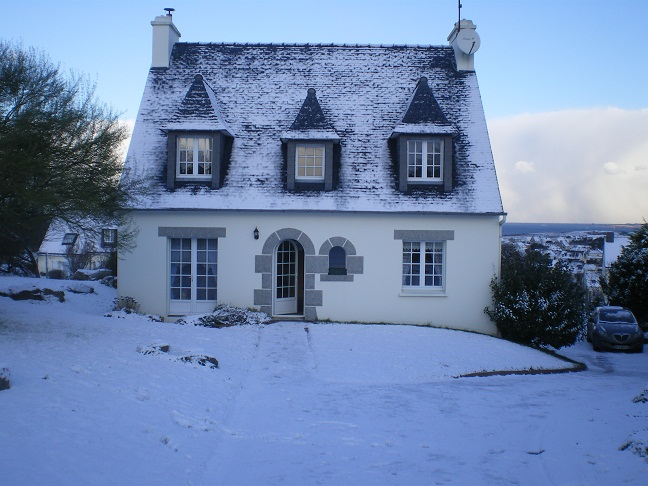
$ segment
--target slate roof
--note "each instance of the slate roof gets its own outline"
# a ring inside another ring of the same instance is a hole
[[[101,230],[111,228],[117,229],[117,225],[98,221],[88,221],[84,222],[97,229],[97,233],[85,232],[77,228],[72,227],[64,221],[56,219],[51,223],[45,236],[39,248],[38,254],[43,254],[47,253],[55,255],[65,255],[70,246],[63,244],[63,238],[68,232],[79,235],[75,242],[78,249],[83,249],[86,241],[94,246],[94,253],[108,253],[110,249],[101,247]]]
[[[305,139],[330,140],[339,140],[339,137],[326,118],[317,99],[315,88],[308,88],[307,95],[298,114],[297,115],[289,130],[283,133],[282,140],[301,140]]]
[[[124,178],[135,177],[151,181],[151,193],[137,204],[138,209],[215,209],[464,213],[501,214],[503,210],[475,72],[456,72],[451,46],[302,45],[177,43],[174,47],[169,68],[150,69],[126,161]],[[229,164],[223,186],[217,190],[201,186],[187,186],[173,190],[166,189],[167,131],[173,129],[198,130],[203,129],[224,130],[234,136]],[[454,135],[454,188],[451,192],[431,191],[399,192],[393,147],[387,140],[399,133],[431,133]],[[335,190],[328,192],[293,192],[286,190],[285,163],[281,139],[296,138],[333,139],[340,144],[339,178]]]

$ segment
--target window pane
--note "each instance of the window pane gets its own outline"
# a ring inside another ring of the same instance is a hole
[[[213,141],[211,137],[177,137],[177,170],[179,175],[202,175],[207,176],[212,174]]]
[[[443,140],[409,140],[407,143],[407,174],[408,178],[416,178],[442,180],[443,150]]]
[[[422,162],[423,158],[423,141],[411,140],[407,144],[407,158],[408,168],[407,166],[408,177],[413,178],[418,178],[422,177],[423,171],[423,166]]]
[[[197,300],[205,301],[206,300],[216,300],[211,297],[216,295],[216,283],[217,285],[216,272],[217,266],[215,262],[217,261],[217,239],[197,239],[197,246],[196,257],[197,261],[196,270],[197,276],[196,280],[197,294]],[[215,263],[207,263],[208,261]]]
[[[322,179],[324,176],[324,161],[325,151],[323,146],[311,146],[306,145],[302,146],[297,146],[295,168],[295,174],[297,178],[305,178]]]
[[[344,249],[339,246],[334,246],[329,252],[329,268],[346,268],[346,253]]]
[[[403,271],[402,278],[403,286],[413,286],[442,287],[443,283],[443,256],[444,242],[407,242],[403,241]]]

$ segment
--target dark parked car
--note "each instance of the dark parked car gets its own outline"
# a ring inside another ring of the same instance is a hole
[[[598,351],[603,349],[614,350],[633,350],[639,352],[643,352],[643,343],[644,339],[643,332],[632,312],[628,309],[623,307],[609,306],[604,306],[596,308],[588,323],[587,330],[587,339],[592,343],[594,350]]]

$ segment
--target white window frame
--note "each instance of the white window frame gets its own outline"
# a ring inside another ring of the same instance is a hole
[[[69,246],[73,246],[76,242],[78,237],[78,233],[65,233],[65,234],[62,240],[62,245]]]
[[[117,229],[111,228],[102,228],[102,245],[110,247],[115,246],[117,242]]]
[[[178,135],[176,138],[176,178],[181,179],[211,179],[214,168],[214,142],[211,136]],[[182,153],[191,154],[191,160],[182,161]],[[186,164],[187,168],[191,167],[191,173],[186,172],[182,173],[182,164]],[[191,145],[191,148],[184,149],[181,142],[183,139],[187,140],[187,146]],[[200,141],[205,141],[206,145],[205,149],[201,151]],[[200,160],[201,153],[206,154],[203,161]],[[199,173],[200,168],[203,163],[203,173]]]
[[[443,182],[444,164],[444,140],[440,138],[431,138],[427,139],[407,139],[406,163],[407,179],[410,181]],[[421,171],[421,176],[410,176],[410,168],[414,166],[415,170],[420,165]],[[420,153],[417,149],[416,144],[421,144]],[[438,176],[434,176],[435,168],[438,172]],[[432,171],[432,175],[427,175],[430,168]],[[420,155],[420,160],[417,160],[417,155]]]
[[[304,143],[298,143],[295,147],[295,180],[302,181],[322,181],[325,179],[326,163],[326,148],[324,144]],[[315,169],[319,167],[321,168],[321,175],[307,174],[308,169]],[[314,154],[304,154],[300,155],[300,150],[312,149]],[[300,159],[302,162],[301,167],[304,167],[304,174],[300,174]],[[319,155],[315,153],[317,149],[321,149],[321,154]],[[314,163],[305,165],[304,161],[311,161]],[[315,162],[319,159],[319,165]]]
[[[402,292],[405,294],[414,294],[425,295],[445,293],[446,277],[446,242],[442,240],[438,241],[416,241],[402,240],[402,257],[401,278]],[[430,254],[432,261],[427,262],[428,249],[430,250]],[[435,256],[440,256],[441,262],[436,261]],[[417,261],[411,257],[416,254],[418,255]]]
[[[169,252],[168,268],[169,276],[167,285],[169,301],[169,315],[183,315],[196,312],[211,312],[217,302],[218,288],[218,238],[168,238]],[[206,249],[198,249],[198,241],[205,241]],[[214,278],[214,286],[208,284],[208,278]],[[178,289],[179,298],[174,298],[174,289]],[[174,248],[174,240],[180,243],[180,248]],[[191,242],[188,249],[182,244],[187,241]],[[215,261],[209,261],[210,252],[212,253]],[[213,299],[209,298],[209,291],[213,291]],[[200,271],[201,265],[205,265],[204,270]],[[181,254],[174,257],[174,251]],[[214,270],[212,274],[207,271]],[[204,298],[200,295],[204,293]]]

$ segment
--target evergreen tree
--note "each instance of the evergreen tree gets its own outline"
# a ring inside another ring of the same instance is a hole
[[[550,258],[532,245],[523,254],[511,245],[503,245],[501,278],[491,280],[493,308],[486,308],[485,312],[496,325],[503,338],[516,342],[540,347],[549,346],[557,348],[573,344],[582,331],[584,323],[584,293],[572,277],[571,273],[560,263],[552,266]]]
[[[82,231],[97,232],[96,221],[112,221],[119,223],[124,214],[128,192],[119,186],[121,167],[120,146],[128,134],[114,114],[95,100],[93,86],[73,74],[66,76],[42,53],[0,41],[0,167],[2,174],[0,181],[0,269],[20,268],[37,274],[35,254],[50,222],[57,218]]]
[[[644,223],[638,230],[629,236],[629,244],[623,247],[617,261],[612,264],[606,277],[601,278],[601,286],[608,299],[609,304],[627,307],[634,313],[637,320],[645,326],[648,322],[648,223]]]

